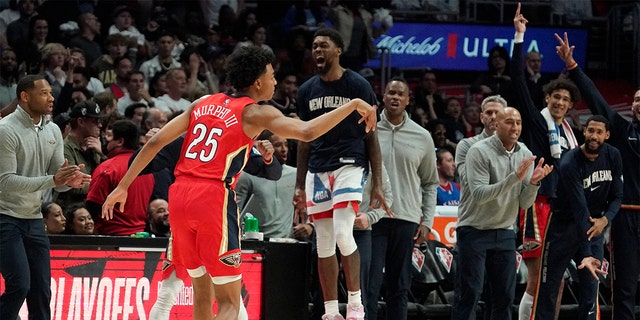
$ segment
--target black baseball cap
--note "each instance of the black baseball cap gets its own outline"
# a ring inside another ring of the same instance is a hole
[[[83,117],[97,118],[99,119],[105,117],[100,112],[100,107],[94,102],[90,100],[86,100],[78,103],[73,106],[68,116],[72,119]]]

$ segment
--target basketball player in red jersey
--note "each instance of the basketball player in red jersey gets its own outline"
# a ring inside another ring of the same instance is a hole
[[[238,93],[232,94],[221,93],[203,97],[193,103],[190,108],[170,122],[148,141],[132,163],[128,171],[114,191],[107,197],[102,210],[103,219],[112,219],[114,205],[124,206],[129,186],[137,175],[153,158],[161,148],[181,135],[186,134],[180,157],[175,170],[176,180],[169,190],[171,227],[174,238],[174,260],[187,268],[193,284],[194,294],[194,320],[213,319],[212,307],[214,296],[218,304],[218,312],[215,319],[247,319],[246,312],[240,314],[241,264],[239,217],[233,189],[237,178],[247,160],[255,137],[266,129],[280,136],[308,142],[315,139],[329,130],[356,110],[362,117],[360,122],[365,121],[367,132],[376,128],[376,108],[360,99],[354,99],[331,112],[307,122],[285,116],[275,107],[256,103],[271,99],[276,83],[271,63],[274,58],[272,52],[256,47],[247,47],[233,53],[227,65],[228,79]]]

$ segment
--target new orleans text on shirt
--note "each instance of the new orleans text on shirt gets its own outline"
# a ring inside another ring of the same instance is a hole
[[[611,181],[613,180],[611,170],[597,170],[599,171],[594,171],[590,176],[584,179],[583,180],[583,188],[589,188],[591,185],[593,183],[605,181]]]
[[[323,96],[325,97],[314,98],[309,101],[309,110],[312,111],[318,110],[323,108],[328,109],[334,109],[339,107],[344,104],[348,103],[351,99],[346,97],[334,96]]]

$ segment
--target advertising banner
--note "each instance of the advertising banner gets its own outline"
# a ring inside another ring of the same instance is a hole
[[[52,296],[51,307],[53,320],[147,320],[150,311],[156,300],[162,279],[162,264],[164,253],[144,251],[91,250],[51,250],[51,266],[52,270],[51,287]],[[251,320],[261,320],[262,260],[262,255],[257,253],[242,253],[243,281],[242,296]],[[171,311],[171,319],[191,319],[193,310],[193,290],[190,280],[187,279]],[[26,303],[19,314],[22,319],[28,319]],[[0,277],[0,293],[4,291],[4,280]]]
[[[480,71],[488,70],[488,58],[490,49],[495,46],[505,47],[510,54],[512,53],[514,32],[513,26],[497,26],[448,24],[410,23],[398,22],[385,34],[374,40],[377,48],[387,48],[391,56],[390,63],[391,67],[398,68],[430,68],[440,70]],[[554,37],[554,33],[561,35],[566,31],[569,37],[571,45],[575,45],[574,58],[579,64],[584,65],[587,47],[588,32],[584,29],[576,29],[544,28],[528,27],[525,35],[524,46],[525,52],[534,51],[540,52],[543,58],[542,72],[561,72],[565,67],[562,61],[556,56],[555,47],[558,43]],[[380,67],[380,59],[371,59],[367,66],[374,68]]]

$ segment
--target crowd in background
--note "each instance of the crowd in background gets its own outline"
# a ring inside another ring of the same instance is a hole
[[[376,73],[363,65],[377,53],[372,40],[393,25],[388,9],[397,5],[380,1],[296,1],[292,4],[278,2],[248,6],[242,1],[157,1],[153,3],[141,1],[86,1],[68,2],[28,0],[11,0],[0,14],[1,71],[0,76],[0,112],[4,117],[14,109],[17,103],[15,88],[20,78],[27,74],[43,74],[52,86],[55,101],[52,119],[60,128],[65,138],[65,154],[72,164],[86,163],[84,171],[90,175],[104,161],[121,151],[109,147],[114,121],[127,118],[139,128],[140,146],[168,121],[187,108],[191,102],[202,95],[233,90],[225,80],[224,60],[238,47],[253,45],[267,48],[276,54],[275,68],[278,85],[272,100],[266,102],[295,117],[297,87],[316,72],[309,45],[314,31],[328,25],[339,30],[345,41],[346,52],[341,56],[341,65],[361,73],[381,95]],[[448,149],[454,157],[456,142],[482,132],[480,101],[486,95],[499,94],[510,100],[509,57],[503,47],[494,47],[490,52],[487,72],[479,75],[465,95],[447,96],[438,89],[437,72],[427,68],[418,81],[411,84],[411,103],[408,108],[412,118],[431,132],[437,148]],[[43,201],[43,213],[62,211],[64,215],[54,215],[58,224],[66,224],[65,233],[104,234],[96,210],[83,215],[90,187],[65,193],[47,192]],[[542,86],[552,78],[540,72],[541,56],[534,52],[527,56],[527,68],[532,92],[542,107]],[[115,234],[149,231],[153,220],[145,205],[139,205],[139,221]],[[74,114],[73,107],[83,101],[92,101],[100,109],[98,114]],[[290,140],[287,164],[296,166],[296,143]],[[98,223],[94,231],[91,227],[73,228],[76,222],[83,225]],[[361,23],[354,26],[352,15],[360,16]],[[165,214],[154,223],[169,223]],[[58,227],[51,227],[49,232],[62,232]],[[394,70],[395,75],[402,75],[403,70]],[[151,197],[158,197],[158,192],[150,192]]]

